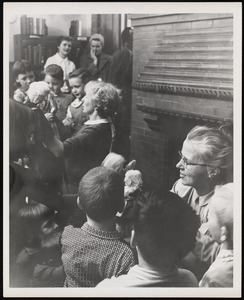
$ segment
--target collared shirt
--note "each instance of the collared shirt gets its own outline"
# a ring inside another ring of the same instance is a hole
[[[181,178],[174,183],[174,184],[171,190],[174,194],[175,193],[185,200],[194,210],[200,217],[201,224],[203,223],[207,223],[208,219],[209,205],[211,198],[214,194],[214,190],[207,194],[203,196],[199,196],[194,188],[189,186],[186,186],[181,183]]]
[[[221,249],[216,259],[205,274],[199,284],[200,287],[233,287],[233,250]]]
[[[48,58],[44,66],[44,70],[48,65],[54,64],[58,65],[63,68],[64,74],[64,79],[67,80],[68,80],[68,75],[76,69],[75,64],[66,57],[64,60],[57,52],[56,54]]]
[[[100,124],[109,123],[109,120],[107,119],[98,119],[96,120],[89,120],[84,123],[86,125],[91,125]]]
[[[120,239],[120,234],[116,231],[101,231],[91,227],[87,222],[80,228],[75,228],[72,226],[66,226],[63,232],[61,240],[62,248],[62,259],[66,276],[66,278],[64,286],[69,287],[94,287],[101,281],[106,278],[109,278],[113,276],[118,276],[122,274],[126,274],[131,267],[135,264],[135,259],[132,251],[126,243]]]
[[[128,274],[117,277],[117,278],[113,276],[111,279],[105,279],[96,286],[101,288],[106,287],[114,288],[119,287],[158,287],[197,287],[198,285],[197,279],[195,277],[190,271],[182,269],[176,269],[178,268],[173,269],[171,273],[165,273],[157,271],[149,270],[143,268],[136,265],[129,270]]]

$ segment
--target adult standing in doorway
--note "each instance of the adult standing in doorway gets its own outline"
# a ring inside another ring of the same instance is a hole
[[[109,82],[109,76],[110,68],[112,61],[112,56],[106,54],[102,52],[102,50],[104,46],[104,37],[100,34],[96,33],[91,36],[90,41],[89,39],[90,52],[87,54],[82,55],[80,61],[80,68],[89,70],[93,80],[101,79],[101,80],[105,82]]]
[[[113,59],[111,67],[110,76],[110,82],[118,88],[121,92],[121,107],[118,116],[117,132],[118,136],[117,143],[114,147],[114,151],[124,156],[128,161],[130,154],[130,142],[131,120],[131,113],[132,91],[132,58],[133,36],[133,27],[126,27],[123,31],[121,35],[122,45],[122,49],[116,51],[113,55]]]

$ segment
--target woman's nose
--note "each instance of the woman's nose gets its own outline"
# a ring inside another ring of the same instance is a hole
[[[176,168],[180,168],[179,169],[184,167],[183,162],[182,164],[182,159],[180,159],[176,165]]]

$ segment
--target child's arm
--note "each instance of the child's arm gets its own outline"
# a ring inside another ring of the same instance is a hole
[[[61,122],[63,122],[64,126],[69,126],[73,127],[74,126],[74,122],[72,116],[70,108],[70,105],[67,110],[67,113],[65,119]]]
[[[19,90],[21,89],[18,89],[14,92],[13,99],[19,102],[23,103],[25,102],[27,97],[26,98],[26,94],[25,96],[24,93]]]

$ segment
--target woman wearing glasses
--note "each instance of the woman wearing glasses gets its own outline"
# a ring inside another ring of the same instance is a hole
[[[203,126],[196,126],[189,132],[183,144],[181,152],[179,150],[180,159],[176,166],[180,172],[180,178],[173,186],[171,191],[177,194],[185,200],[196,212],[200,217],[201,225],[199,229],[199,238],[194,252],[189,255],[184,262],[192,271],[195,271],[195,274],[200,280],[205,268],[208,268],[215,258],[217,254],[217,245],[211,238],[208,229],[208,218],[209,204],[214,193],[215,187],[233,181],[233,147],[232,130],[231,126],[224,125],[218,128]],[[201,264],[204,260],[205,264]],[[196,260],[200,259],[200,262]]]

